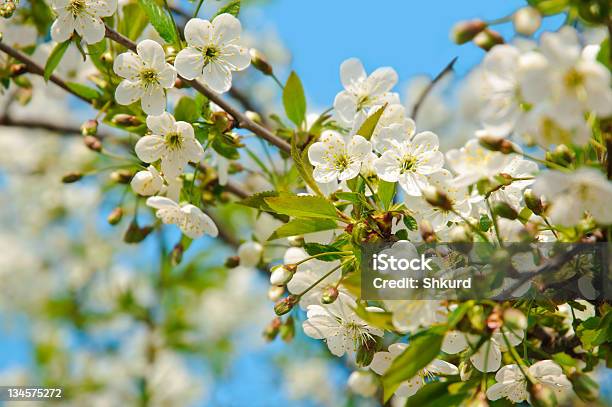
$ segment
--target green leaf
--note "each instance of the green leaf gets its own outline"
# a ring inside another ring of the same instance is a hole
[[[377,125],[379,120],[387,106],[386,104],[380,108],[375,112],[368,117],[362,124],[356,134],[361,136],[369,140],[371,137]]]
[[[291,156],[294,162],[294,166],[304,181],[317,195],[322,196],[324,195],[312,175],[313,171],[312,165],[307,161],[307,152],[310,144],[300,149],[297,145],[297,135],[295,135],[291,140]]]
[[[393,314],[390,312],[376,312],[368,311],[363,305],[359,304],[354,309],[356,314],[369,324],[378,328],[385,330],[393,331],[396,329],[392,322],[392,318]]]
[[[108,66],[104,65],[100,58],[105,51],[106,53],[107,45],[107,41],[104,39],[94,44],[87,44],[87,51],[90,57],[90,60],[101,73],[106,73]]]
[[[608,68],[608,70],[612,71],[611,52],[611,46],[610,39],[606,37],[600,45],[600,49],[597,55],[597,60]]]
[[[59,64],[63,56],[67,50],[72,40],[68,40],[61,43],[58,43],[51,52],[47,60],[46,64],[44,68],[44,78],[47,82],[53,73],[56,68]]]
[[[237,148],[228,144],[223,141],[222,137],[215,137],[212,142],[211,146],[217,153],[226,158],[232,160],[236,160],[240,158],[240,155]]]
[[[219,9],[213,18],[219,15],[226,13],[230,14],[236,17],[238,16],[240,9],[241,4],[241,0],[232,0],[224,6]]]
[[[396,183],[392,182],[388,182],[383,180],[379,180],[377,194],[385,210],[388,210],[395,194]]]
[[[304,196],[289,195],[285,196],[265,198],[265,201],[271,209],[278,213],[299,218],[320,218],[337,219],[338,217],[335,206],[331,202],[324,198],[316,196]]]
[[[197,121],[199,119],[199,115],[198,108],[195,102],[192,98],[186,96],[182,96],[179,100],[175,106],[174,111],[174,116],[177,121],[185,121],[189,123]]]
[[[282,98],[286,115],[293,123],[299,126],[305,121],[306,109],[306,101],[303,88],[301,81],[296,73],[292,71],[284,87]]]
[[[170,15],[153,0],[138,0],[138,2],[147,16],[149,20],[159,35],[168,43],[178,43],[177,33]]]
[[[279,193],[275,191],[266,191],[258,193],[253,195],[249,196],[238,202],[238,204],[249,207],[264,211],[272,211],[272,210],[265,201],[266,198],[273,197],[278,197]]]
[[[404,214],[403,218],[403,222],[409,230],[414,231],[418,229],[418,224],[416,220],[411,216],[407,214]]]
[[[454,328],[463,318],[466,314],[469,309],[474,306],[474,301],[470,300],[462,303],[454,310],[449,314],[447,322],[449,329]]]
[[[324,254],[325,253],[332,253],[340,251],[338,248],[332,245],[327,245],[316,243],[306,243],[304,246],[305,251],[311,256]],[[317,260],[324,261],[333,261],[341,258],[343,255],[335,254],[329,254],[318,257],[317,256]],[[321,222],[320,220],[316,222]]]
[[[483,214],[480,218],[479,222],[479,226],[481,230],[481,231],[486,232],[490,229],[492,225],[492,221],[491,220],[487,215]]]
[[[444,335],[440,333],[429,331],[412,339],[408,346],[402,354],[395,358],[390,367],[382,378],[384,393],[384,401],[387,401],[402,382],[411,378],[418,374],[418,372],[429,364],[439,353]]]
[[[148,22],[147,14],[142,13],[140,6],[135,3],[127,3],[122,8],[122,17],[119,24],[119,31],[132,40],[138,39],[146,27]]]
[[[102,95],[97,91],[97,90],[82,84],[74,82],[67,82],[66,84],[71,91],[86,99],[96,99]]]
[[[273,240],[281,238],[301,235],[314,232],[336,229],[338,227],[335,221],[328,219],[295,219],[278,228],[267,240]]]
[[[32,12],[31,16],[39,35],[47,35],[49,31],[50,26],[55,18],[54,13],[44,0],[30,0],[31,12]]]

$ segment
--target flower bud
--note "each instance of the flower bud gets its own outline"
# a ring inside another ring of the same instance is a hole
[[[285,323],[282,324],[280,328],[280,334],[281,338],[284,342],[288,342],[292,341],[295,336],[295,328],[294,321],[293,317],[289,316],[286,320]]]
[[[513,308],[509,308],[504,311],[503,316],[504,324],[507,325],[510,331],[514,331],[518,330],[523,331],[527,328],[528,322],[526,317],[520,310]]]
[[[288,242],[291,247],[303,247],[305,243],[303,236],[293,236],[287,238]]]
[[[432,186],[428,186],[422,190],[425,199],[431,206],[437,207],[446,211],[449,211],[453,209],[452,203],[445,192],[439,190]]]
[[[17,63],[19,64],[12,64],[9,69],[10,73],[10,76],[14,78],[19,76],[25,73],[27,73],[28,70],[26,65],[22,63]]]
[[[486,51],[490,50],[492,48],[496,45],[505,43],[503,37],[497,32],[489,29],[485,29],[479,33],[474,37],[473,41],[477,46]]]
[[[256,123],[261,125],[263,122],[261,115],[259,113],[247,110],[245,113],[246,117],[252,121]]]
[[[227,113],[223,111],[213,112],[211,116],[211,119],[215,126],[221,133],[225,133],[231,131],[235,126],[235,121],[233,117]]]
[[[9,0],[5,2],[0,6],[0,17],[8,19],[9,18],[13,15],[17,7],[15,1],[13,0]]]
[[[487,25],[483,20],[474,19],[476,20],[461,21],[454,25],[451,31],[451,40],[457,44],[463,44],[468,42],[472,40],[473,38],[487,27]]]
[[[282,322],[280,318],[279,317],[275,317],[266,327],[263,332],[263,334],[264,338],[268,341],[272,341],[275,339],[279,332]]]
[[[123,238],[124,242],[132,244],[133,243],[139,243],[145,239],[149,235],[153,229],[151,226],[140,227],[136,221],[137,220],[133,220],[128,227],[125,233]]]
[[[378,382],[376,376],[372,373],[368,371],[361,371],[357,370],[357,371],[352,372],[348,379],[347,383],[350,390],[354,393],[362,396],[363,397],[370,397],[374,396],[378,388]]]
[[[599,386],[597,382],[587,375],[583,373],[578,372],[573,372],[569,377],[569,379],[572,383],[574,392],[584,401],[587,402],[593,402],[599,398]]]
[[[111,52],[104,52],[104,53],[100,55],[99,59],[103,64],[111,66],[112,65],[114,61],[113,56]]]
[[[229,268],[233,268],[237,267],[240,263],[240,258],[237,256],[231,256],[227,258],[225,262],[225,267]]]
[[[501,152],[503,154],[509,154],[515,151],[513,143],[506,139],[502,137],[495,136],[478,132],[477,137],[480,145],[484,148],[491,151]]]
[[[110,175],[111,180],[117,183],[124,184],[129,184],[133,176],[132,172],[128,170],[116,170],[118,171],[113,171]]]
[[[285,285],[292,279],[294,272],[292,272],[290,268],[284,265],[274,266],[270,278],[270,284],[277,286],[281,286]]]
[[[544,212],[544,207],[543,203],[541,199],[535,195],[531,189],[527,189],[524,193],[524,200],[527,207],[529,209],[536,215],[540,215]]]
[[[575,158],[575,154],[569,147],[564,144],[561,144],[556,147],[554,151],[550,152],[546,152],[546,159],[562,166],[566,166],[574,162]]]
[[[253,48],[251,48],[249,52],[251,57],[251,63],[254,67],[265,75],[273,75],[273,69],[266,59],[266,57],[259,51]]]
[[[120,222],[122,218],[124,213],[122,208],[120,207],[115,207],[108,216],[107,218],[107,222],[111,225],[115,225],[119,223]]]
[[[516,32],[523,35],[530,36],[536,32],[539,28],[541,24],[542,17],[539,11],[533,7],[527,6],[518,10],[513,14],[512,21]]]
[[[281,286],[270,286],[268,290],[268,298],[272,301],[276,302],[277,301],[282,297],[285,292],[285,287]]]
[[[471,363],[467,363],[466,361],[461,361],[459,365],[459,372],[461,381],[468,381],[471,377],[473,372],[473,368]]]
[[[78,181],[83,178],[83,174],[79,172],[69,172],[62,177],[62,182],[65,183],[73,183]]]
[[[299,302],[299,296],[292,294],[280,300],[275,304],[274,309],[275,313],[280,316],[285,314],[292,310],[295,305]]]
[[[86,121],[81,125],[80,129],[83,136],[95,136],[97,133],[98,128],[98,124],[97,120],[93,119],[91,119]]]
[[[143,123],[136,116],[127,114],[117,114],[112,118],[111,122],[116,125],[120,126],[131,127],[138,126]]]
[[[436,241],[438,239],[437,238],[430,223],[426,220],[422,220],[420,224],[419,225],[419,230],[422,238],[424,242],[428,243],[432,243]]]
[[[557,406],[557,401],[554,390],[540,383],[536,383],[530,386],[529,391],[531,398],[530,400],[533,407],[552,407]]]
[[[498,201],[493,204],[493,213],[498,216],[507,219],[514,220],[518,218],[518,214],[516,210],[511,206],[507,203],[503,201]]]
[[[323,293],[321,297],[321,303],[324,304],[330,304],[332,303],[338,298],[339,294],[339,290],[334,286],[327,286],[323,291]]]
[[[13,82],[21,89],[18,89],[21,94],[17,95],[19,103],[23,105],[27,104],[31,100],[32,94],[32,84],[26,75],[21,75],[13,78]]]
[[[249,241],[251,242],[246,242],[240,245],[238,249],[238,255],[240,259],[240,265],[247,267],[256,267],[260,262],[263,251],[263,247],[259,242]]]
[[[175,266],[181,263],[183,257],[184,249],[183,245],[179,242],[174,247],[171,253],[171,262],[173,266]]]
[[[85,146],[89,149],[96,152],[100,152],[102,149],[102,145],[101,141],[97,137],[89,135],[86,135],[83,140]]]

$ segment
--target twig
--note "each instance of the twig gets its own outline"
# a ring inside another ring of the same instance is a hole
[[[250,119],[238,109],[223,99],[220,95],[213,91],[205,85],[196,80],[188,80],[180,76],[181,80],[190,85],[197,91],[205,96],[233,117],[236,121],[237,127],[245,129],[250,131],[274,145],[286,153],[290,153],[291,147],[289,143],[275,135],[269,130]],[[106,36],[112,40],[120,44],[133,51],[136,51],[136,44],[126,37],[106,26]]]
[[[453,70],[454,65],[459,57],[454,57],[447,65],[428,85],[424,90],[419,97],[412,110],[411,115],[412,119],[415,120],[418,112],[421,106],[428,95],[434,87],[445,75]]]

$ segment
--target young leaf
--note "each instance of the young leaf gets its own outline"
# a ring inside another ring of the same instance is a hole
[[[386,104],[380,108],[375,112],[369,116],[367,118],[362,124],[356,134],[361,136],[369,140],[371,137],[381,116],[386,108]]]
[[[190,123],[198,120],[199,114],[197,106],[193,99],[189,97],[185,96],[180,98],[176,105],[175,104],[174,113],[175,119],[178,121],[185,121]]]
[[[47,60],[46,64],[44,68],[44,78],[47,82],[53,73],[56,68],[59,64],[63,56],[67,50],[72,40],[68,40],[63,42],[56,45],[51,52]]]
[[[301,81],[295,72],[293,70],[288,78],[283,91],[282,99],[286,115],[292,122],[298,126],[300,126],[305,119],[306,109],[306,101],[303,88]]]
[[[232,0],[227,4],[219,9],[213,18],[219,15],[226,13],[230,14],[236,17],[238,16],[240,9],[241,4],[241,0]]]
[[[67,82],[66,84],[71,91],[84,98],[89,99],[96,99],[102,95],[96,90],[85,85],[80,84],[75,82]]]
[[[119,31],[132,40],[138,39],[146,27],[148,22],[147,15],[142,12],[138,4],[134,3],[127,3],[122,8],[122,17],[119,23]]]
[[[163,9],[153,0],[137,0],[151,23],[160,36],[168,43],[177,43],[178,40],[175,28],[171,18],[167,12]]]
[[[245,198],[241,201],[238,204],[253,208],[264,211],[271,211],[271,209],[265,201],[266,198],[273,197],[278,197],[279,193],[275,191],[264,191],[250,196]]]
[[[296,143],[297,136],[294,136],[291,141],[291,155],[294,162],[294,166],[306,184],[318,195],[323,196],[323,194],[318,185],[314,179],[312,174],[313,170],[311,164],[307,160],[307,151],[309,146],[304,146],[303,151],[299,149]]]
[[[273,240],[281,238],[301,235],[314,232],[336,229],[338,227],[335,221],[328,219],[295,219],[279,227],[267,240]]]
[[[416,220],[411,216],[406,214],[404,214],[403,218],[403,222],[409,230],[414,231],[418,229],[418,225]]]
[[[396,184],[393,182],[388,182],[383,180],[379,180],[378,189],[377,193],[380,200],[385,210],[389,209],[390,205],[393,201],[393,199],[395,192],[395,188]]]
[[[319,218],[338,219],[335,206],[326,199],[318,196],[304,196],[288,195],[286,196],[264,198],[265,201],[271,209],[278,213],[299,218]]]
[[[307,243],[304,245],[304,249],[310,256],[319,255],[326,253],[332,253],[340,251],[338,248],[332,245],[327,245],[316,243]],[[341,258],[341,255],[337,254],[328,254],[317,257],[318,260],[323,261],[332,261]]]

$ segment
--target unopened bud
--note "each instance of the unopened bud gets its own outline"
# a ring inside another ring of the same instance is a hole
[[[175,88],[178,89],[182,89],[186,87],[186,85],[184,81],[180,78],[176,78],[174,85]]]
[[[599,386],[597,382],[587,375],[583,373],[575,372],[568,377],[572,383],[574,392],[584,401],[587,402],[593,402],[599,398]]]
[[[231,256],[227,258],[225,262],[225,267],[230,268],[234,268],[240,265],[240,260],[239,256]]]
[[[263,123],[262,118],[260,114],[256,112],[250,111],[247,110],[245,113],[246,117],[250,120],[256,123],[261,125]]]
[[[282,286],[287,284],[292,278],[295,272],[289,267],[285,265],[274,266],[270,278],[270,284],[277,286]]]
[[[496,45],[505,43],[503,37],[497,32],[489,29],[485,29],[479,33],[474,37],[473,41],[477,46],[486,51],[490,50],[492,48]]]
[[[273,341],[277,336],[279,332],[282,322],[280,318],[276,317],[266,326],[266,327],[263,332],[263,334],[264,338],[268,341]]]
[[[228,132],[234,128],[235,122],[232,116],[227,113],[223,111],[214,112],[211,116],[211,119],[217,129],[222,133]]]
[[[292,236],[287,239],[290,246],[293,247],[303,247],[305,243],[303,236]]]
[[[251,242],[246,242],[240,245],[238,249],[238,255],[240,259],[240,265],[247,267],[256,267],[260,262],[263,251],[263,247],[259,242],[249,241]]]
[[[24,63],[21,63],[17,64],[12,64],[10,67],[10,76],[12,77],[16,77],[21,75],[27,72],[27,67]]]
[[[542,17],[539,11],[533,7],[527,6],[520,9],[515,12],[512,18],[513,24],[516,32],[524,35],[529,36],[535,33],[539,28],[541,24]]]
[[[575,158],[575,154],[568,146],[564,144],[559,144],[552,152],[550,151],[546,152],[546,159],[562,166],[566,166],[574,162]]]
[[[184,249],[183,245],[179,242],[174,247],[171,253],[171,262],[173,266],[175,266],[181,263],[183,257]]]
[[[91,150],[96,152],[100,152],[102,149],[102,144],[100,140],[96,137],[89,135],[88,135],[84,137],[83,141],[86,147]]]
[[[292,310],[295,305],[299,302],[299,296],[292,294],[280,300],[275,304],[274,309],[275,313],[280,316],[285,314]]]
[[[110,175],[111,180],[117,183],[123,184],[127,184],[131,182],[133,175],[131,171],[127,170],[116,170],[118,171],[113,171]]]
[[[268,290],[268,298],[272,301],[276,302],[277,301],[282,297],[285,292],[285,287],[281,286],[270,286]]]
[[[428,243],[432,243],[436,241],[437,239],[434,231],[430,223],[426,220],[422,220],[419,225],[419,230],[422,238],[424,242]]]
[[[286,320],[284,324],[281,325],[280,330],[280,334],[281,338],[284,342],[288,342],[292,341],[295,336],[295,326],[293,317],[289,316]]]
[[[488,150],[493,151],[500,152],[504,154],[509,154],[515,151],[513,143],[506,139],[502,137],[495,136],[486,134],[477,134],[478,140],[480,145],[484,148]]]
[[[16,9],[16,6],[15,1],[11,0],[8,1],[4,2],[5,3],[0,6],[0,17],[5,18],[11,18],[14,13]]]
[[[97,134],[98,127],[98,123],[97,120],[91,119],[86,121],[81,125],[80,129],[83,136],[93,136]]]
[[[121,207],[117,207],[113,209],[109,215],[108,214],[107,220],[110,225],[114,225],[118,224],[121,220],[123,216],[124,213],[122,208]]]
[[[544,210],[544,206],[542,200],[534,194],[534,193],[531,189],[527,189],[524,193],[524,200],[527,207],[529,209],[536,215],[541,215]]]
[[[321,303],[326,304],[330,304],[334,302],[338,298],[339,294],[339,290],[334,286],[327,286],[323,291],[321,298]]]
[[[106,65],[112,65],[113,63],[113,56],[111,52],[103,52],[105,53],[101,54],[99,58],[102,63]]]
[[[251,58],[251,63],[254,67],[265,75],[273,75],[273,69],[266,59],[266,57],[259,51],[253,48],[249,51]]]
[[[432,186],[429,186],[423,189],[423,195],[426,201],[432,206],[437,207],[446,211],[449,211],[453,209],[453,205],[451,201],[446,193]]]
[[[535,383],[529,387],[529,392],[531,396],[530,401],[533,407],[552,407],[557,406],[557,401],[554,390],[540,383]]]
[[[451,40],[457,44],[462,44],[466,43],[470,41],[487,27],[487,25],[483,20],[474,19],[476,20],[462,21],[455,24],[451,31]]]
[[[131,127],[138,126],[142,124],[141,120],[136,117],[137,116],[126,114],[118,114],[114,116],[113,117],[111,121],[111,122],[116,125],[120,126]]]
[[[500,217],[512,220],[518,219],[518,212],[511,206],[507,203],[503,201],[495,202],[492,209],[494,214]]]
[[[509,330],[513,332],[517,331],[523,331],[527,328],[528,322],[526,316],[521,311],[514,308],[509,308],[504,311],[503,316],[504,324],[508,326]]]
[[[151,226],[140,227],[134,219],[128,227],[125,233],[123,238],[124,242],[131,244],[135,243],[139,243],[145,239],[149,235],[153,229]]]
[[[13,78],[13,82],[19,87],[22,94],[19,96],[21,97],[20,104],[25,105],[31,98],[31,94],[32,84],[26,75],[21,75]],[[24,97],[24,91],[28,90],[27,91],[28,96]]]
[[[72,172],[65,174],[62,178],[62,182],[65,183],[73,183],[78,181],[83,178],[83,174],[78,172]]]

